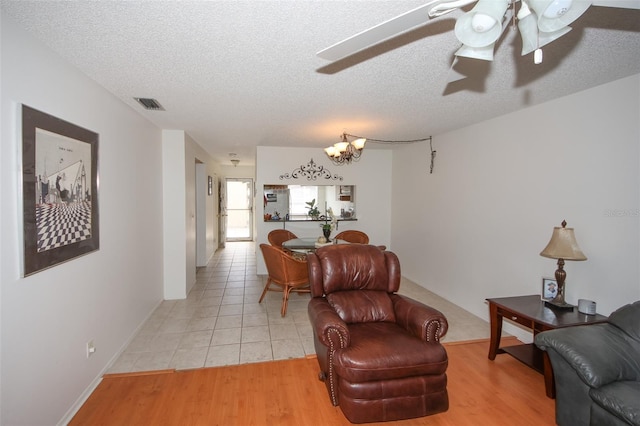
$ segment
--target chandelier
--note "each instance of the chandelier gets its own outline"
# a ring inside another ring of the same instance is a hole
[[[350,142],[349,143],[346,132],[341,135],[342,140],[332,146],[325,148],[325,152],[329,159],[336,165],[349,164],[353,161],[358,161],[361,155],[366,142],[366,138],[359,138]]]

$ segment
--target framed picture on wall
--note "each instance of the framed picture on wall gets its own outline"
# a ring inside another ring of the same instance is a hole
[[[23,275],[27,276],[99,249],[98,174],[98,134],[22,104],[22,170],[23,192],[23,222],[24,244]]]
[[[558,289],[557,282],[554,278],[542,277],[542,300],[551,300],[555,298],[557,294]]]

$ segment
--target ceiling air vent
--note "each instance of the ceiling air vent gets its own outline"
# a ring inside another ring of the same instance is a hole
[[[165,110],[160,103],[156,100],[152,98],[133,98],[142,105],[145,109],[150,110],[159,111],[163,111]]]

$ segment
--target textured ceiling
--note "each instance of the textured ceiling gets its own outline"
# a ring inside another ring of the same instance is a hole
[[[343,60],[330,63],[315,56],[316,51],[425,3],[418,1],[58,1],[1,1],[1,11],[160,128],[183,129],[221,163],[229,164],[229,152],[237,153],[242,165],[254,164],[255,146],[300,146],[321,148],[338,141],[342,132],[378,139],[403,140],[432,136],[640,72],[640,10],[592,7],[574,23],[572,32],[544,48],[544,63],[535,66],[531,55],[520,57],[521,42],[517,31],[509,28],[497,46],[493,63],[462,58],[455,68],[468,78],[447,84],[454,53],[459,46],[452,30],[460,11],[431,20],[424,25]],[[144,111],[133,97],[156,98],[167,111]]]

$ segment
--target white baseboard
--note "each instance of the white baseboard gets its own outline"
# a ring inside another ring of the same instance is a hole
[[[142,327],[164,300],[160,300],[156,306],[155,306],[138,326],[125,342],[88,386],[74,403],[63,417],[57,424],[57,426],[64,426],[68,424],[80,409],[101,382],[104,375],[113,365],[126,349],[138,333]]]

